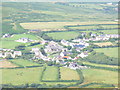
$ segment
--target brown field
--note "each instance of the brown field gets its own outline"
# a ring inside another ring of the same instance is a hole
[[[2,60],[4,61],[0,61],[0,68],[7,68],[18,67],[7,60]]]
[[[93,44],[97,45],[101,47],[104,46],[108,46],[115,45],[113,43],[109,42],[105,42],[101,43],[95,43]]]

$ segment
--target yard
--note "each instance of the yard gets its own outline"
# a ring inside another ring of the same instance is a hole
[[[97,52],[104,53],[106,55],[112,57],[118,58],[118,47],[114,47],[116,48],[105,48],[93,49]]]
[[[64,67],[60,67],[61,80],[79,80],[80,78],[79,77],[79,73],[78,75],[77,71]]]

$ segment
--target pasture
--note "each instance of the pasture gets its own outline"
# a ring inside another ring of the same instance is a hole
[[[0,43],[1,43],[0,48],[13,49],[17,46],[22,44],[23,43],[13,41],[1,40]]]
[[[38,67],[34,68],[30,68],[16,69],[1,69],[2,71],[2,84],[10,84],[17,85],[26,84],[29,83],[27,84],[36,83],[40,83],[40,77],[42,74],[42,72],[43,68],[41,67]]]
[[[12,41],[17,40],[21,38],[28,38],[34,40],[39,40],[41,39],[36,36],[31,34],[15,34],[11,37],[7,38],[2,38],[2,40],[11,40]]]
[[[54,39],[60,40],[63,39],[68,40],[76,38],[79,34],[80,33],[74,32],[55,32],[51,33],[47,33],[48,36],[53,38]]]
[[[112,57],[118,58],[118,47],[114,47],[116,48],[105,48],[93,49],[97,52],[104,53],[106,55]]]
[[[59,77],[58,71],[58,67],[51,66],[47,66],[45,71],[43,72],[43,76],[42,80],[48,80],[46,81],[53,80],[58,80],[58,75]]]
[[[67,30],[63,27],[71,25],[80,25],[93,24],[118,24],[115,22],[96,22],[92,21],[94,22],[32,22],[24,23],[20,23],[21,26],[25,29],[36,29],[44,31],[58,30]]]
[[[11,68],[18,67],[18,66],[12,63],[7,60],[4,60],[0,61],[0,68]]]
[[[118,84],[118,72],[110,71],[106,70],[102,70],[98,69],[100,70],[96,69],[84,69],[82,70],[84,77],[84,81],[85,79],[84,83],[101,83],[110,84],[114,84],[116,87]]]
[[[100,32],[102,32],[106,34],[118,34],[118,30],[116,29],[117,30],[112,29],[114,30],[100,30]]]
[[[77,71],[64,67],[60,67],[61,80],[80,80],[79,75],[77,72]]]
[[[24,67],[27,66],[37,66],[41,65],[34,62],[22,59],[13,59],[15,60],[10,60],[17,65],[24,66]]]
[[[94,43],[92,44],[97,45],[101,47],[104,46],[113,46],[114,44],[110,42],[103,42],[101,43]]]

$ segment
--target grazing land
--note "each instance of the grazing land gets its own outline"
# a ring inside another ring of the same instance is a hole
[[[97,52],[99,52],[103,53],[108,56],[118,58],[118,47],[114,47],[116,48],[105,48],[93,49]]]
[[[51,66],[49,66],[45,68],[47,69],[44,71],[42,80],[48,80],[46,81],[53,80],[58,80],[58,74],[59,76],[57,67]]]
[[[100,83],[113,84],[117,86],[118,86],[118,79],[115,78],[118,78],[118,72],[104,70],[92,69],[83,69],[82,71],[85,79],[83,80],[85,80],[84,83],[94,82],[95,83]]]
[[[102,43],[93,43],[96,45],[101,46],[99,47],[106,46],[113,46],[114,44],[110,42],[104,42]]]
[[[18,66],[12,63],[7,60],[4,60],[0,61],[0,68],[11,68],[18,67]]]
[[[39,64],[35,63],[34,62],[22,59],[13,59],[15,60],[10,60],[17,65],[24,66],[24,67],[27,66],[39,66]]]
[[[2,83],[5,84],[10,84],[10,83],[14,85],[19,85],[29,83],[27,84],[36,83],[40,83],[40,77],[42,74],[42,72],[43,68],[41,67],[37,67],[35,68],[30,68],[16,69],[2,69],[2,79],[3,77]]]
[[[62,67],[60,68],[61,80],[80,80],[79,75],[75,70],[72,70],[68,68]]]
[[[84,25],[89,24],[87,25],[92,24],[118,24],[115,22],[30,22],[28,23],[21,23],[20,25],[25,29],[36,29],[44,31],[58,30],[66,30],[65,27],[65,26],[74,25]],[[82,27],[84,26],[81,26],[83,30],[85,28],[86,30],[86,26]],[[92,27],[90,26],[87,28],[91,27],[90,28],[96,27],[94,26]],[[79,29],[78,27],[77,29]]]
[[[54,39],[60,40],[63,39],[68,40],[76,38],[79,34],[80,33],[74,32],[55,32],[51,33],[47,33],[48,36],[53,38]]]

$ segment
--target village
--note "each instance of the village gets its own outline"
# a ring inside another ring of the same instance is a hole
[[[90,52],[88,50],[84,51],[83,49],[84,49],[90,46],[90,42],[89,44],[88,41],[106,41],[110,39],[111,38],[119,38],[119,35],[117,34],[103,34],[99,35],[95,34],[91,34],[91,37],[89,38],[81,38],[83,39],[79,38],[75,39],[70,42],[71,41],[64,40],[64,39],[59,42],[52,41],[48,41],[43,39],[40,41],[40,44],[44,46],[43,51],[42,53],[39,47],[36,48],[32,48],[30,52],[34,54],[34,57],[30,59],[33,60],[44,60],[46,62],[50,61],[62,64],[65,67],[72,68],[70,69],[75,69],[90,68],[88,67],[83,65],[83,66],[76,64],[78,63],[74,60],[80,59],[78,58],[83,58],[88,56]],[[11,49],[0,48],[0,56],[1,58],[5,58],[9,56],[11,56],[13,58],[21,57],[23,55],[22,52],[23,51],[18,51]],[[14,41],[17,42],[25,43],[37,41],[39,40],[33,40],[29,38],[23,37],[16,40]],[[4,34],[2,38],[8,38],[12,36],[13,35],[8,34]],[[73,55],[73,50],[77,51],[76,52],[76,55]],[[82,36],[86,35],[86,33],[81,33]]]

